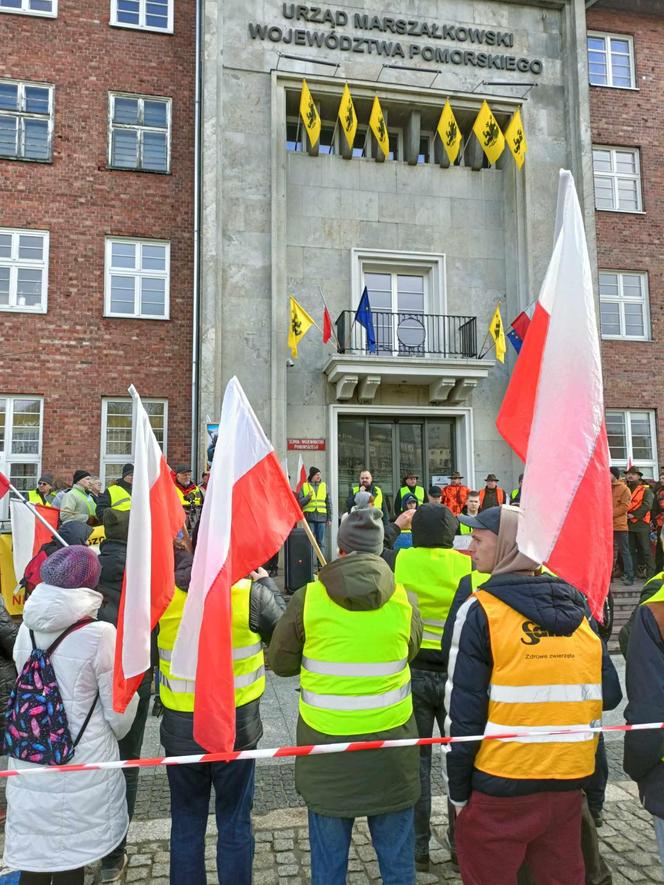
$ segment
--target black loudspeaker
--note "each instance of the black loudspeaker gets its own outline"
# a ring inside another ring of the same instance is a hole
[[[303,528],[296,526],[291,532],[285,543],[285,587],[291,594],[313,580],[314,558],[314,552],[306,532]]]

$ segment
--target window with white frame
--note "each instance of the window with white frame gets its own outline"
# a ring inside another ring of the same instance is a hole
[[[48,85],[34,84],[27,82],[0,80],[0,157],[36,161],[50,161],[52,156],[53,100],[53,87]]]
[[[49,233],[40,231],[4,229],[0,227],[0,311],[11,311],[45,313],[47,308]]]
[[[15,396],[13,397],[0,397],[0,471],[8,476],[13,485],[20,491],[25,492],[35,488],[41,467],[43,411],[43,402],[41,398],[30,396]],[[0,503],[0,518],[7,518],[8,509],[7,496]]]
[[[589,81],[591,85],[625,88],[635,88],[635,79],[633,41],[630,36],[596,32],[589,32],[587,36],[587,44],[589,75]]]
[[[0,12],[7,12],[48,17],[57,17],[57,0],[0,0]]]
[[[171,100],[167,98],[158,98],[111,93],[109,97],[109,165],[115,168],[142,171],[168,172],[170,167]]]
[[[100,475],[104,486],[115,481],[121,474],[122,465],[133,461],[136,420],[136,411],[133,401],[127,398],[103,399],[102,404],[102,417]],[[166,454],[168,405],[167,400],[153,399],[143,399],[142,402],[148,415],[151,426],[162,451]]]
[[[174,0],[111,0],[111,25],[169,33],[173,32],[173,12]]]
[[[106,239],[106,275],[105,316],[151,319],[169,319],[170,243],[150,240]]]
[[[640,169],[640,158],[638,149],[593,146],[593,166],[596,209],[630,212],[642,212]]]
[[[625,469],[630,464],[639,468],[646,477],[657,477],[657,459],[655,425],[655,411],[634,411],[610,410],[605,413],[611,465]]]
[[[647,277],[646,273],[607,271],[599,270],[599,281],[601,332],[603,338],[625,338],[643,340],[648,340],[650,336]]]

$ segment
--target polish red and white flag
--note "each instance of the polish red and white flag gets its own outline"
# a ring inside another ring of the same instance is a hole
[[[302,487],[307,480],[307,474],[305,465],[301,454],[298,455],[298,460],[296,476],[296,486],[295,490],[297,494],[301,491]]]
[[[171,477],[170,469],[157,441],[137,391],[133,386],[128,389],[135,403],[136,419],[133,484],[129,522],[126,561],[118,619],[113,688],[113,706],[116,711],[123,712],[151,664],[151,633],[168,606],[175,588],[173,541],[184,526],[185,514]]]
[[[194,736],[197,742],[210,752],[225,752],[233,749],[235,734],[234,682],[232,660],[232,625],[231,586],[269,560],[280,548],[293,527],[303,516],[274,450],[259,423],[238,380],[235,376],[227,385],[223,401],[219,435],[200,521],[189,589],[171,660],[171,671],[176,677],[195,681]]]
[[[546,564],[554,573],[587,594],[593,614],[599,617],[609,587],[612,564],[612,501],[609,468],[609,453],[605,423],[600,348],[591,271],[580,205],[571,173],[561,169],[553,253],[523,346],[497,419],[498,430],[525,465],[520,505],[523,514],[518,533],[518,548],[531,559]],[[592,526],[592,545],[582,542]]]
[[[15,499],[10,502],[10,512],[12,536],[12,544],[14,572],[18,582],[23,576],[27,566],[43,545],[47,543],[53,539],[53,533],[41,522],[35,516],[33,511],[21,501]],[[35,509],[53,529],[57,530],[59,515],[59,509],[42,505],[33,505]],[[2,474],[0,474],[0,491],[2,486]]]

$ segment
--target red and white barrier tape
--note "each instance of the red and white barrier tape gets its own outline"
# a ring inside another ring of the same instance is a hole
[[[631,725],[585,726],[570,726],[558,729],[522,731],[513,731],[500,734],[371,741],[345,742],[330,744],[272,748],[181,756],[161,757],[52,766],[36,765],[19,769],[0,770],[0,777],[83,771],[154,767],[164,765],[178,765],[318,755],[417,746],[441,745],[488,740],[512,740],[520,738],[577,734],[623,732],[641,730],[664,729],[664,722]]]

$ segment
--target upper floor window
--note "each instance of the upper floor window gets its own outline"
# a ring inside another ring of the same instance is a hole
[[[595,198],[595,205],[598,210],[611,210],[629,212],[642,212],[642,205],[639,149],[593,146],[593,163]]]
[[[647,277],[645,273],[633,273],[610,271],[599,271],[599,281],[601,332],[603,338],[623,338],[647,340],[649,336]]]
[[[0,397],[0,472],[5,474],[19,491],[26,492],[36,487],[41,464],[43,409],[43,399],[32,396],[16,396],[14,397]],[[8,497],[0,501],[0,518],[6,518]]]
[[[170,244],[151,240],[107,239],[106,244],[106,288],[105,311],[106,316],[158,319],[169,319]]]
[[[111,0],[111,24],[116,26],[173,33],[173,8],[174,0]]]
[[[47,308],[48,254],[49,248],[49,234],[45,232],[26,230],[14,230],[0,228],[0,311],[6,310],[45,313]]]
[[[38,161],[50,161],[52,154],[53,100],[53,87],[23,82],[0,80],[0,157]]]
[[[632,38],[628,36],[605,33],[589,32],[587,38],[589,81],[591,85],[627,88],[635,88],[634,55]]]
[[[629,463],[636,466],[648,477],[656,477],[657,455],[655,441],[655,413],[651,411],[626,411],[610,410],[605,413],[611,465],[625,469]]]
[[[120,476],[122,465],[133,460],[136,419],[136,410],[132,400],[125,398],[105,399],[102,404],[102,418],[100,476],[105,486],[113,482]],[[168,404],[166,400],[156,399],[143,399],[142,403],[147,412],[152,429],[163,452],[166,453],[167,421]]]
[[[11,12],[38,16],[53,17],[57,17],[57,0],[0,0],[0,12]]]
[[[113,167],[132,170],[169,172],[171,100],[125,95],[111,94],[109,112],[110,121],[109,144],[109,164]]]

